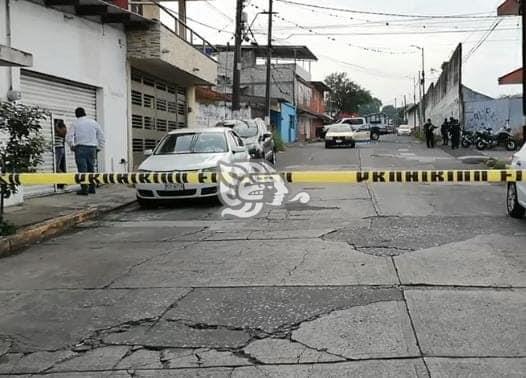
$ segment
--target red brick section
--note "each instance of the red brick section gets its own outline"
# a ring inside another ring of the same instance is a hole
[[[499,85],[521,84],[523,83],[524,73],[524,68],[520,68],[507,74],[499,78]]]

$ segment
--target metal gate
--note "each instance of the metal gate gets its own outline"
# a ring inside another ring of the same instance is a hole
[[[132,140],[133,164],[135,169],[144,159],[144,150],[153,149],[161,138],[169,131],[187,127],[187,112],[186,89],[173,83],[169,83],[134,70],[132,73],[131,91],[132,113]]]
[[[54,121],[61,118],[68,128],[75,118],[74,110],[78,107],[84,108],[88,117],[96,119],[96,88],[58,78],[36,73],[26,70],[21,70],[21,79],[22,103],[29,105],[34,105],[48,110],[51,114],[50,118],[42,122],[42,133],[49,147],[43,155],[43,164],[38,168],[38,172],[55,172],[55,162],[53,142],[54,138]],[[33,186],[24,188],[24,196],[35,196],[55,191],[53,186]],[[66,163],[68,172],[76,172],[76,166],[74,156],[70,149],[66,145]]]

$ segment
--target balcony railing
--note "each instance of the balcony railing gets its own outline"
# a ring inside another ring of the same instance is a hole
[[[129,10],[132,12],[146,17],[154,15],[158,16],[149,18],[159,18],[158,21],[164,26],[176,35],[191,45],[195,48],[211,58],[213,54],[217,52],[216,48],[204,38],[192,29],[177,17],[174,11],[153,0],[147,1],[129,1]],[[149,11],[147,7],[152,7],[149,9],[154,11]]]

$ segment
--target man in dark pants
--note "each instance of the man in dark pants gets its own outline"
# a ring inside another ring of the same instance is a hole
[[[75,153],[77,168],[79,173],[90,173],[95,171],[97,149],[102,149],[104,146],[104,136],[100,125],[94,120],[87,117],[84,109],[79,107],[74,111],[77,118],[69,129],[66,138],[68,144]],[[95,193],[95,185],[91,184],[89,185],[83,184],[80,191],[76,194],[83,195],[88,195],[88,193]]]
[[[431,119],[428,119],[426,123],[424,125],[424,130],[426,139],[426,143],[428,148],[434,148],[434,134],[433,132],[436,127],[432,124]]]
[[[461,132],[460,125],[458,121],[452,117],[450,119],[450,128],[452,144],[452,149],[458,149],[460,144],[460,140]]]
[[[447,119],[448,118],[446,118],[441,126],[441,133],[443,141],[443,145],[445,145],[445,146],[449,144],[449,137],[450,125]]]
[[[67,128],[62,119],[54,119],[54,141],[55,163],[55,172],[60,173],[66,173],[65,143],[65,139],[67,132]],[[56,189],[64,189],[64,184],[58,184]]]

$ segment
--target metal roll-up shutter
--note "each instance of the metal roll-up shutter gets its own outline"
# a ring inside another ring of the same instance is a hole
[[[54,138],[54,130],[53,123],[55,119],[62,119],[69,128],[75,118],[74,110],[78,107],[83,107],[86,111],[87,116],[96,120],[96,88],[54,77],[44,75],[25,70],[21,70],[21,84],[22,98],[21,102],[28,105],[34,105],[48,110],[51,114],[51,118],[46,120],[42,124],[42,134],[49,144],[49,148],[42,157],[44,161],[38,169],[41,172],[54,172],[55,170],[53,142]],[[24,188],[24,196],[33,196],[53,192],[54,186],[28,186]],[[77,172],[74,156],[68,147],[66,147],[66,163],[68,172]]]

